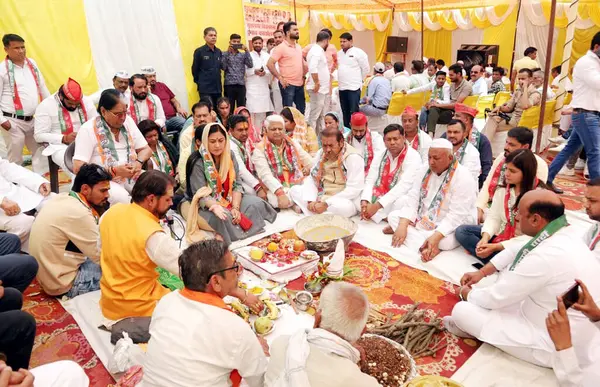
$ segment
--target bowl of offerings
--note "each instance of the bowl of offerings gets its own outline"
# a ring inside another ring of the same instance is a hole
[[[338,240],[342,239],[346,250],[357,232],[358,226],[355,222],[348,218],[332,214],[319,214],[306,217],[296,223],[294,227],[294,231],[298,238],[305,242],[307,249],[319,252],[334,252]]]
[[[400,344],[383,336],[371,334],[365,334],[355,343],[364,350],[366,358],[364,362],[361,362],[361,371],[375,378],[381,385],[388,386],[400,386],[418,376],[417,367],[413,358],[405,348]]]

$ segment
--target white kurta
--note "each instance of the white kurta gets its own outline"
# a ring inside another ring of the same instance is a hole
[[[231,141],[231,149],[236,159],[238,166],[238,168],[244,190],[244,193],[249,194],[255,195],[257,193],[254,189],[260,182],[253,173],[249,171],[243,158],[242,153],[238,145]],[[251,155],[247,155],[250,159],[250,163],[252,164]]]
[[[165,127],[166,119],[163,107],[160,98],[154,94],[151,93],[147,95],[146,99],[140,101],[133,96],[133,101],[139,113],[138,119],[138,123],[142,121],[150,118],[148,105],[147,100],[149,97],[153,100],[156,107],[155,112],[155,117],[154,122],[161,127]],[[128,106],[128,116],[130,112],[130,107]],[[128,105],[132,100],[128,99]]]
[[[35,110],[39,103],[40,103],[35,78],[26,62],[22,67],[14,65],[14,76],[17,87],[23,108],[23,113],[26,117],[34,115]],[[6,60],[3,60],[0,64],[0,110],[9,113],[15,113],[13,95],[9,81],[9,75],[7,71]],[[46,86],[43,74],[33,59],[28,58],[39,71],[39,80],[42,97],[47,98],[50,94]],[[0,115],[0,125],[9,119]]]
[[[428,164],[428,157],[429,149],[433,140],[425,131],[419,129],[417,135],[421,137],[419,137],[418,151],[421,157],[423,164]],[[416,140],[416,135],[413,141],[409,141],[412,147],[412,142]]]
[[[522,359],[542,366],[551,367],[555,350],[546,328],[545,321],[547,315],[557,308],[556,297],[562,294],[572,286],[576,278],[582,280],[588,287],[590,293],[596,297],[596,302],[600,301],[600,284],[597,280],[600,276],[600,264],[590,251],[585,243],[572,237],[573,230],[569,227],[564,227],[532,250],[516,266],[512,272],[509,269],[522,245],[511,245],[490,261],[499,271],[498,279],[493,285],[482,288],[474,288],[467,297],[468,302],[462,302],[456,305],[452,314],[453,319],[459,328],[486,342],[496,346]],[[592,323],[581,313],[572,309],[568,309],[573,344],[581,366],[584,367],[600,358],[600,335]]]
[[[331,213],[346,217],[354,216],[357,212],[355,201],[360,197],[361,191],[364,186],[364,160],[360,154],[353,153],[347,156],[343,162],[343,166],[346,171],[346,181],[345,188],[340,192],[330,197],[324,201],[328,206],[326,213]],[[292,199],[302,210],[305,215],[314,215],[308,208],[308,203],[318,200],[318,188],[312,176],[308,176],[302,185],[302,190],[295,190],[291,192]],[[315,157],[315,163],[319,162],[322,152],[320,148]]]
[[[373,155],[374,157],[381,154],[386,150],[383,139],[382,135],[374,131],[370,131],[372,141]],[[345,137],[351,136],[351,140],[350,144],[365,158],[368,149],[367,148],[366,135],[359,141],[349,132]]]
[[[273,105],[270,96],[269,84],[271,83],[272,77],[266,65],[270,57],[270,55],[265,51],[261,51],[260,55],[254,50],[250,52],[253,64],[253,68],[246,69],[246,106],[251,113],[264,113],[273,110]],[[260,69],[261,67],[265,70],[265,76],[257,76],[254,71]]]
[[[582,369],[577,358],[575,349],[572,347],[561,351],[555,352],[552,362],[552,367],[561,387],[597,387],[598,381],[600,378],[600,361],[595,362]],[[596,322],[595,324],[600,334],[600,322]]]
[[[45,156],[52,156],[53,161],[57,164],[64,170],[66,170],[64,163],[64,154],[67,147],[62,141],[63,136],[59,118],[59,114],[62,114],[62,107],[59,102],[55,93],[42,101],[38,106],[35,113],[34,136],[36,142],[49,144],[41,153]],[[88,120],[95,118],[98,114],[90,98],[84,96],[81,102],[87,115]],[[74,111],[68,113],[72,123],[74,132],[78,132],[84,122],[80,122],[80,116],[81,109],[79,108]],[[85,117],[82,112],[81,117]]]
[[[478,182],[479,176],[481,173],[481,164],[479,151],[469,142],[466,148],[465,154],[460,161],[461,165],[465,166],[471,174],[476,182]],[[476,188],[477,191],[478,184]]]
[[[178,290],[165,296],[159,301],[153,314],[150,329],[151,336],[145,357],[143,386],[148,387],[176,385],[183,387],[207,386],[224,387],[231,386],[230,373],[236,369],[249,387],[263,386],[264,374],[267,368],[267,361],[257,337],[247,323],[233,312],[214,306],[191,300],[180,295]]]
[[[421,158],[418,152],[406,145],[408,148],[405,158],[400,168],[400,176],[395,185],[385,194],[377,200],[383,207],[371,218],[377,223],[384,219],[391,211],[401,209],[406,201],[406,195],[413,186],[422,168]],[[370,170],[366,178],[364,188],[360,199],[365,200],[371,203],[373,194],[373,189],[378,177],[383,169],[386,159],[390,159],[390,173],[396,169],[400,157],[393,158],[387,151],[374,157]]]

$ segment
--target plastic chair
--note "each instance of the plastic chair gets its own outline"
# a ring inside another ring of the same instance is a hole
[[[531,129],[537,129],[539,122],[539,118],[541,110],[540,106],[533,106],[523,111],[523,113],[517,126],[522,126]]]
[[[573,94],[571,93],[567,93],[563,101],[563,106],[570,105],[570,102],[571,104]]]
[[[73,159],[75,151],[75,142],[72,142],[67,148],[65,152],[64,158],[64,162],[66,167],[70,173],[74,173],[73,170]]]
[[[495,95],[487,95],[485,96],[480,96],[477,102],[476,108],[478,109],[478,113],[476,117],[477,118],[485,118],[485,109],[492,109],[495,97]]]
[[[494,99],[493,106],[494,107],[500,106],[504,104],[510,100],[511,96],[510,92],[506,91],[502,91],[497,93]]]
[[[479,97],[478,95],[473,95],[465,98],[465,99],[462,103],[465,105],[473,108],[477,106],[477,104]]]
[[[393,116],[400,116],[406,107],[407,105],[407,97],[410,95],[400,92],[394,92],[391,99],[388,107],[387,114]]]

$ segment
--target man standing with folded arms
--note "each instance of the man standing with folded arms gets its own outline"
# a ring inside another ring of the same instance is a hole
[[[26,57],[25,40],[16,34],[5,34],[2,40],[7,57],[0,65],[0,109],[2,113],[0,117],[0,124],[6,145],[8,149],[8,160],[20,165],[23,161],[22,152],[25,144],[33,156],[38,147],[34,137],[34,125],[33,116],[36,108],[41,101],[50,95],[42,75],[36,63],[31,59]]]

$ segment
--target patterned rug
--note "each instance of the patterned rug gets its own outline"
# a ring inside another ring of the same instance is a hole
[[[405,313],[416,301],[421,303],[419,309],[426,310],[426,315],[431,316],[436,312],[441,316],[450,315],[453,307],[458,301],[451,283],[440,280],[422,271],[412,268],[397,261],[387,254],[375,251],[353,242],[346,253],[346,265],[355,270],[352,275],[347,281],[360,286],[366,293],[371,303],[383,312],[398,315]],[[473,355],[481,343],[477,341],[468,339],[464,340],[445,332],[448,346],[437,353],[436,357],[426,357],[416,360],[420,374],[435,375],[449,377]],[[289,289],[298,290],[303,289],[305,279],[299,278],[288,285]],[[295,233],[291,230],[281,234],[286,238],[295,238]],[[252,245],[264,245],[265,239],[253,243]]]
[[[585,212],[584,203],[585,199],[584,196],[585,188],[587,181],[583,176],[583,171],[576,171],[576,176],[560,176],[555,179],[554,184],[565,192],[560,197],[565,205],[566,209],[574,211]]]
[[[37,331],[30,366],[31,368],[61,360],[72,360],[76,362],[84,369],[90,380],[90,386],[107,386],[115,382],[90,346],[74,319],[62,306],[56,298],[46,295],[36,281],[31,285],[26,291],[23,310],[33,315],[37,322]]]

